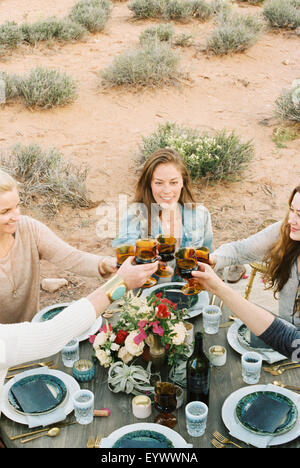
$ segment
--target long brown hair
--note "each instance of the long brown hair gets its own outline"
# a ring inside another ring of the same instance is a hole
[[[264,277],[268,288],[274,288],[274,298],[277,294],[282,289],[289,279],[292,267],[300,254],[300,241],[295,241],[290,238],[290,226],[288,222],[289,214],[288,212],[282,224],[280,232],[280,237],[266,256],[264,260],[268,269]],[[288,202],[290,207],[296,193],[300,193],[300,186],[297,186],[292,192]]]
[[[176,151],[170,148],[163,148],[154,152],[146,161],[143,168],[136,186],[135,202],[144,203],[149,210],[151,206],[151,203],[155,203],[151,188],[151,184],[154,172],[157,166],[161,164],[173,164],[178,169],[182,176],[183,180],[183,186],[179,201],[180,204],[184,205],[184,203],[195,203],[194,197],[192,191],[191,179],[186,165],[181,155]]]

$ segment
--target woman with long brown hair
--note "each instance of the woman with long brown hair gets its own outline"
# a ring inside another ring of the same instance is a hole
[[[150,237],[154,238],[161,234],[172,236],[177,239],[177,247],[194,246],[205,246],[212,250],[212,232],[210,214],[204,206],[195,202],[189,172],[181,155],[175,150],[168,148],[164,148],[156,151],[146,160],[137,183],[134,201],[129,207],[122,221],[119,232],[119,236],[113,240],[113,246],[115,247],[124,243],[133,243],[140,238]]]
[[[288,204],[289,210],[283,221],[272,224],[265,229],[252,236],[243,240],[222,245],[211,255],[211,260],[216,270],[221,269],[229,265],[244,264],[259,261],[266,264],[266,272],[264,276],[265,281],[268,288],[273,288],[274,292],[274,296],[279,298],[279,316],[300,327],[300,184],[291,193]]]

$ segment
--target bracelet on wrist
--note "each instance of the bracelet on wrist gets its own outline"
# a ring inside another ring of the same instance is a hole
[[[127,291],[128,289],[126,284],[122,278],[117,274],[114,276],[103,285],[100,289],[106,294],[108,298],[111,303],[117,300],[122,298]]]

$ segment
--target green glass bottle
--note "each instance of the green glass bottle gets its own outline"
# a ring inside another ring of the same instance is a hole
[[[209,401],[210,371],[210,364],[209,360],[203,350],[203,336],[201,332],[197,332],[195,335],[195,342],[194,349],[192,355],[188,358],[187,363],[186,369],[187,373],[187,403],[193,401],[203,401],[208,407]]]

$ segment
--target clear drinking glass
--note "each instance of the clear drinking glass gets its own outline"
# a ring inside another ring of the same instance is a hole
[[[258,383],[260,377],[262,364],[262,356],[255,352],[247,352],[242,355],[241,359],[242,367],[242,373],[243,381],[248,384],[254,384]]]
[[[218,333],[221,314],[221,310],[219,306],[210,305],[203,308],[203,325],[204,329],[207,334],[214,334]]]
[[[73,397],[73,401],[75,416],[77,423],[83,425],[87,425],[93,421],[94,413],[94,393],[88,390],[81,389],[74,393]]]
[[[75,338],[65,345],[65,346],[61,351],[61,355],[63,363],[65,366],[71,368],[76,361],[79,360],[79,342],[77,338]]]
[[[200,401],[193,401],[189,403],[185,406],[186,425],[188,434],[193,437],[200,437],[205,433],[208,413],[208,408],[206,404]]]

